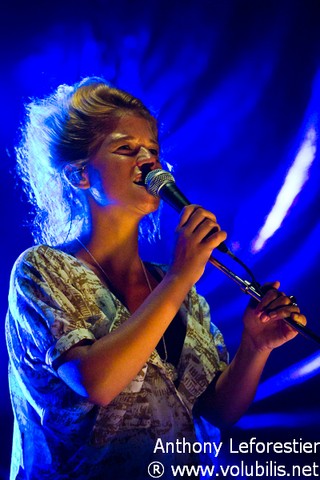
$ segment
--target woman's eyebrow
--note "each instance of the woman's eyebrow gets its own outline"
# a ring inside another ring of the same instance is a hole
[[[116,136],[113,137],[115,138],[110,138],[109,142],[108,140],[108,145],[113,145],[121,142],[124,140],[136,140],[136,137],[135,137],[131,135],[125,135],[119,134]],[[148,141],[152,144],[153,144],[157,146],[159,145],[157,141],[155,139],[151,138],[150,137]]]

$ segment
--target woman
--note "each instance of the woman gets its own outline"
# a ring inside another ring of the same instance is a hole
[[[141,102],[125,92],[109,87],[103,79],[89,78],[72,87],[62,86],[48,98],[30,103],[28,110],[28,119],[18,154],[21,175],[26,182],[32,202],[36,205],[37,245],[24,252],[16,262],[12,275],[7,323],[7,338],[10,361],[10,386],[15,417],[13,456],[10,478],[27,479],[128,479],[148,479],[148,464],[160,460],[165,469],[164,479],[172,478],[171,465],[196,465],[199,460],[190,447],[183,452],[165,449],[165,443],[183,439],[191,444],[196,441],[195,425],[201,415],[217,426],[235,422],[250,404],[265,363],[272,349],[297,335],[282,319],[289,316],[302,323],[306,320],[286,295],[278,293],[279,283],[273,283],[260,304],[247,306],[244,316],[244,329],[239,349],[229,366],[223,339],[217,328],[210,324],[208,305],[193,286],[202,275],[211,253],[226,237],[213,214],[193,204],[183,210],[176,231],[176,241],[172,263],[166,267],[141,261],[138,246],[139,225],[159,208],[159,200],[148,193],[142,182],[147,171],[161,168],[156,120]]]

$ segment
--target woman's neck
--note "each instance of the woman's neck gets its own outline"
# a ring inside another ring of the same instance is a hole
[[[139,268],[138,234],[139,220],[130,213],[124,213],[121,209],[113,207],[108,207],[106,211],[99,215],[93,216],[92,221],[90,234],[80,239],[88,251],[82,248],[78,251],[77,256],[91,263],[88,252],[93,256],[103,269],[107,269],[112,273],[118,275],[124,272],[128,273]]]

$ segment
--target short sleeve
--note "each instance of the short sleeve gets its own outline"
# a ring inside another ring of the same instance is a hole
[[[21,348],[24,352],[24,361],[35,362],[43,362],[51,368],[53,362],[63,353],[82,340],[94,341],[95,337],[92,331],[92,322],[97,313],[92,311],[88,302],[80,288],[81,282],[69,273],[68,267],[52,248],[36,247],[23,254],[17,261],[12,273],[9,297],[9,307],[10,327],[14,329]]]

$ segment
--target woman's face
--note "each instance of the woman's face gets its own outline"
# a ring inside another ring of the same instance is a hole
[[[157,138],[151,127],[150,123],[144,118],[130,114],[124,114],[119,120],[114,130],[106,136],[100,148],[92,157],[88,165],[88,170],[91,194],[101,206],[113,204],[127,207],[144,215],[157,209],[160,200],[148,193],[142,181],[141,170],[145,164],[150,164],[150,170],[161,168],[159,157],[159,147]]]

